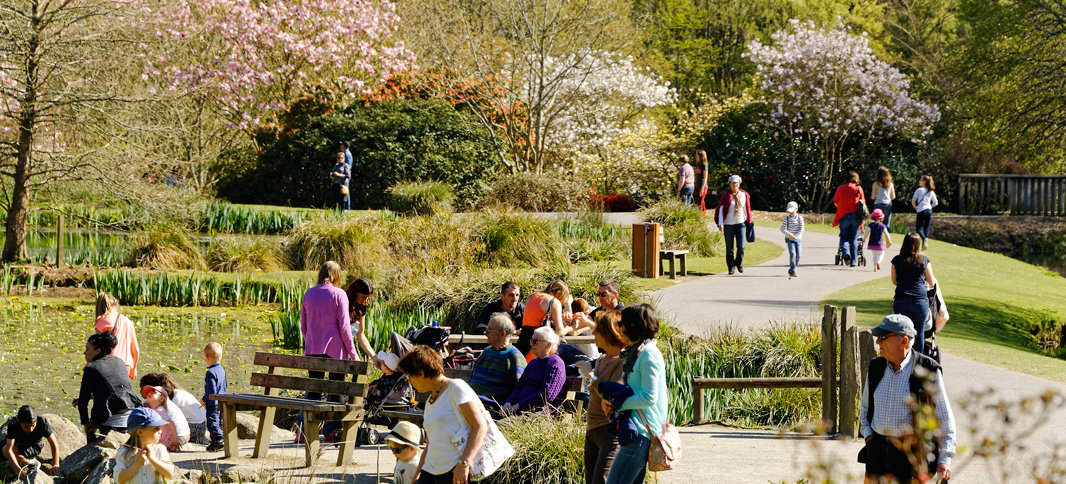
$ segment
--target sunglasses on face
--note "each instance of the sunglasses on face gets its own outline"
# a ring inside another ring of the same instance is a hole
[[[602,297],[601,298],[610,296],[610,293],[606,292],[598,292],[598,297]]]
[[[880,336],[876,337],[876,341],[879,343],[883,342],[888,339],[895,336],[898,336],[898,334],[892,334],[888,335]]]
[[[532,341],[531,339],[531,344],[537,344],[541,342],[545,342],[548,340],[537,339],[533,339]]]
[[[397,455],[401,453],[405,450],[405,447],[399,447],[391,446],[390,444],[389,448],[393,454],[397,454]]]

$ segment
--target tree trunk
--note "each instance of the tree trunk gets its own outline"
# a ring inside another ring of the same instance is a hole
[[[5,231],[5,241],[2,256],[3,262],[13,262],[17,260],[27,258],[26,239],[26,226],[29,204],[29,169],[32,153],[33,129],[35,115],[32,104],[24,109],[17,148],[17,161],[13,183],[12,199],[8,210]]]

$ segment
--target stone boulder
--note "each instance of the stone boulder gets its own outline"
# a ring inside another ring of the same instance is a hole
[[[52,429],[57,445],[58,456],[61,461],[86,443],[86,437],[81,427],[70,420],[55,414],[43,414]],[[52,458],[51,447],[45,443],[40,458],[41,462],[50,462]]]
[[[276,474],[275,470],[255,465],[237,465],[225,469],[220,477],[221,483],[241,483],[252,482],[268,484],[273,482]]]
[[[241,439],[255,439],[258,431],[259,416],[253,414],[237,412],[237,423],[238,437]],[[295,434],[291,431],[282,429],[274,425],[271,435],[273,440],[286,440],[290,441],[295,438]]]
[[[103,439],[99,439],[78,449],[62,460],[60,466],[65,482],[76,483],[84,482],[87,477],[103,462],[108,459],[113,460],[117,452],[114,449],[102,447],[98,443],[108,442],[106,437]],[[109,434],[118,434],[113,432]]]
[[[94,484],[113,484],[114,469],[116,465],[116,460],[112,458],[105,459],[96,466],[88,476],[86,482]]]

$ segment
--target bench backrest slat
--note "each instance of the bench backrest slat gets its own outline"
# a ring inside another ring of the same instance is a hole
[[[323,379],[315,379],[275,374],[253,373],[251,377],[251,385],[256,386],[294,390],[317,393],[366,397],[367,387],[364,375],[363,382],[334,381]]]
[[[342,360],[330,358],[314,357],[257,352],[254,359],[254,364],[262,366],[307,370],[324,371],[337,373],[360,374],[367,374],[369,366],[366,361]]]
[[[460,379],[469,382],[473,370],[465,369],[461,369],[445,368],[444,373],[446,377],[456,379]]]

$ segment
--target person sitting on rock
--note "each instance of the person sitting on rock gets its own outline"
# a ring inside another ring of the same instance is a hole
[[[143,386],[142,395],[145,399],[145,406],[155,411],[166,424],[162,429],[159,442],[172,452],[180,450],[182,445],[188,442],[190,435],[188,423],[180,409],[170,400],[166,390],[158,386]]]
[[[38,415],[35,409],[29,405],[24,405],[19,410],[16,416],[9,419],[6,425],[6,434],[3,441],[3,454],[18,480],[29,478],[30,474],[35,473],[40,466],[38,459],[43,449],[42,440],[47,440],[51,450],[51,467],[48,472],[54,476],[58,476],[60,471],[57,443],[47,419]]]

